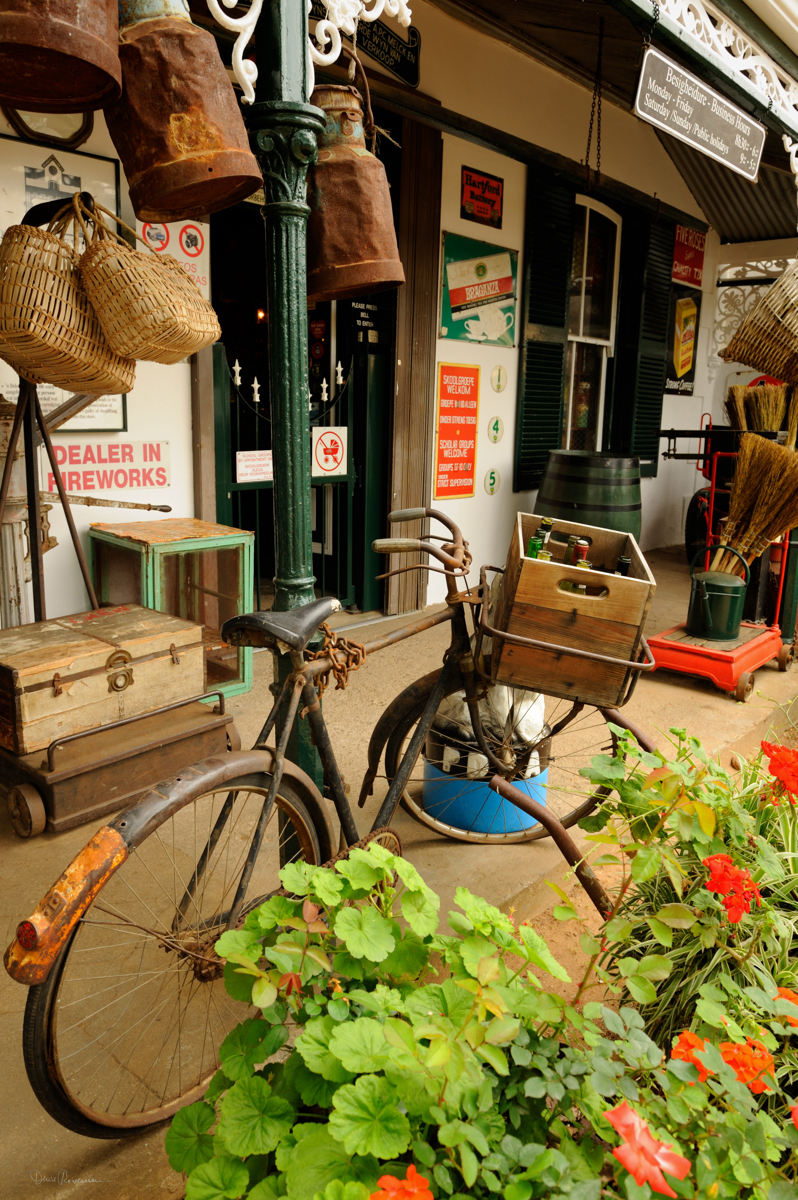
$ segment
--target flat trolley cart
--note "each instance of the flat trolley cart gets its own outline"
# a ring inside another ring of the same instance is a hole
[[[16,834],[27,839],[43,832],[61,832],[128,807],[155,784],[206,758],[241,748],[231,714],[224,712],[224,694],[217,692],[194,697],[136,716],[54,740],[47,748],[18,756],[0,746],[0,784],[6,791],[10,820]],[[215,698],[219,702],[213,707],[201,701]]]

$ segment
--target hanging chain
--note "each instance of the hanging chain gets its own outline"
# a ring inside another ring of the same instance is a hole
[[[660,19],[660,7],[656,0],[653,0],[652,6],[653,10],[653,17],[651,26],[644,39],[644,45],[647,47],[651,45],[652,36]]]
[[[598,51],[591,111],[585,158],[585,162],[588,190],[590,190],[591,182],[590,156],[594,126],[596,127],[596,181],[600,179],[601,156],[601,119],[602,97],[602,69],[604,26],[604,17],[601,17],[599,23]]]
[[[331,673],[336,681],[336,690],[343,690],[347,687],[349,671],[357,670],[366,660],[366,651],[363,645],[336,635],[327,623],[323,623],[321,627],[325,635],[322,649],[305,655],[309,661],[329,657],[331,661],[330,667],[315,679],[319,695],[322,695],[328,685]]]

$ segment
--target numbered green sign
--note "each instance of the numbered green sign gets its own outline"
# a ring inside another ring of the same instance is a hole
[[[504,430],[503,420],[497,416],[493,416],[488,423],[488,436],[490,441],[494,443],[500,442],[503,436]]]
[[[485,491],[490,495],[492,495],[499,490],[501,480],[500,474],[496,469],[491,469],[486,474],[484,482]]]

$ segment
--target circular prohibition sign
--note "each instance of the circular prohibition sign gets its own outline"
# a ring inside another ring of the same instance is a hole
[[[344,454],[343,442],[337,433],[327,432],[318,437],[314,450],[316,465],[320,473],[328,473],[337,472],[343,460]]]

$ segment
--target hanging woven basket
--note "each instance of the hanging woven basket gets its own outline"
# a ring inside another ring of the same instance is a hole
[[[753,309],[749,312],[721,355],[723,361],[740,363],[787,383],[798,384],[798,261],[795,261],[765,293]]]
[[[79,268],[84,287],[97,313],[109,345],[121,355],[168,364],[177,362],[220,339],[221,330],[213,307],[203,296],[185,268],[173,256],[146,248],[145,253],[133,249],[107,225],[103,218],[107,216],[136,237],[135,232],[96,202],[93,215],[89,213],[76,196],[76,210],[89,245],[81,259]],[[88,233],[87,218],[93,221],[93,234]]]
[[[79,254],[63,234],[74,227],[72,202],[59,211],[47,230],[25,224],[8,227],[0,245],[0,354],[21,377],[33,383],[48,383],[68,391],[102,394],[119,394],[131,391],[135,378],[135,362],[113,351],[107,342],[93,308],[81,284],[78,268]]]

